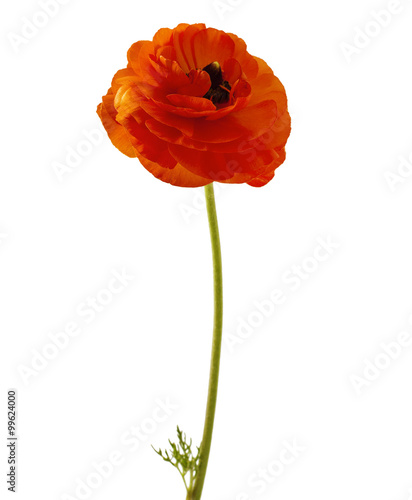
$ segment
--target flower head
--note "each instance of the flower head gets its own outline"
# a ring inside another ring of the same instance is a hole
[[[285,161],[285,145],[290,133],[290,119],[284,87],[265,62],[247,52],[245,42],[235,35],[211,28],[206,28],[204,24],[181,24],[173,29],[161,28],[151,41],[138,41],[128,50],[128,66],[115,74],[111,87],[98,106],[98,113],[113,144],[128,157],[137,157],[145,168],[160,180],[177,186],[192,187],[207,185],[214,181],[230,183],[247,183],[255,187],[263,186],[273,178],[275,169]]]

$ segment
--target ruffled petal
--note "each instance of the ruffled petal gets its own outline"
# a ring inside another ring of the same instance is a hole
[[[199,32],[205,30],[206,28],[204,24],[195,24],[187,27],[183,32],[179,33],[178,38],[178,42],[180,46],[181,50],[181,55],[186,63],[189,70],[201,69],[203,67],[196,64],[194,46],[193,44],[195,35]]]
[[[210,179],[205,178],[195,175],[187,170],[178,163],[171,169],[167,169],[162,167],[158,164],[147,159],[139,155],[139,159],[142,165],[153,175],[158,179],[169,184],[180,187],[200,187],[211,183]]]
[[[241,152],[244,154],[252,154],[253,150],[263,151],[272,149],[277,150],[283,148],[286,142],[290,132],[290,118],[288,114],[284,114],[287,121],[280,126],[279,121],[275,122],[271,128],[263,132],[260,136],[253,139],[242,138],[237,140],[218,143],[209,143],[192,139],[186,136],[180,131],[174,127],[168,126],[152,118],[145,121],[147,128],[154,134],[161,139],[169,143],[183,146],[187,148],[196,149],[200,151],[210,151],[220,153],[232,153]]]
[[[273,101],[262,102],[255,106],[246,108],[228,115],[218,120],[212,121],[201,119],[196,120],[180,116],[166,111],[152,101],[146,100],[141,103],[141,107],[152,117],[164,124],[178,129],[185,135],[191,139],[209,143],[217,143],[230,141],[244,137],[250,140],[257,137],[269,129],[277,118],[276,109],[276,103]]]
[[[198,111],[216,111],[216,106],[209,100],[201,97],[197,97],[177,94],[170,94],[166,97],[173,105]]]
[[[269,173],[255,178],[250,181],[247,182],[247,184],[253,187],[261,187],[265,185],[271,180],[273,179],[275,174],[274,171]]]
[[[230,85],[233,85],[236,81],[240,79],[242,75],[242,68],[240,64],[237,60],[233,58],[229,58],[223,62],[222,66],[223,76],[224,80],[228,81]]]
[[[113,94],[108,94],[102,98],[102,103],[97,107],[97,112],[108,135],[113,145],[123,153],[129,157],[136,157],[137,155],[127,134],[122,126],[115,119],[117,113],[114,107],[114,98]]]
[[[171,42],[173,34],[173,30],[168,28],[160,28],[155,34],[153,38],[154,49],[156,50],[165,46],[167,46],[171,44]]]
[[[267,167],[266,171],[253,178],[253,179],[247,182],[250,185],[254,187],[261,187],[267,184],[271,180],[272,180],[275,174],[275,170],[285,161],[286,155],[285,149],[281,149],[283,150],[278,151],[278,157],[274,160],[272,164]]]
[[[204,71],[200,70],[192,70],[187,74],[188,81],[183,85],[176,89],[176,93],[184,95],[196,96],[201,97],[205,95],[209,89],[211,85],[210,77],[208,73]]]
[[[173,39],[172,41],[176,56],[176,60],[182,69],[185,73],[189,73],[191,69],[196,69],[196,66],[191,66],[191,62],[193,58],[193,55],[191,51],[190,42],[189,38],[184,36],[187,29],[192,33],[205,28],[204,25],[192,25],[195,27],[190,29],[190,25],[186,24],[179,24],[173,31]]]
[[[119,118],[121,123],[128,135],[130,141],[137,153],[149,160],[157,163],[164,168],[173,168],[177,162],[170,154],[168,148],[168,144],[152,134],[145,124],[146,114],[141,110],[134,113],[133,116]]]
[[[193,38],[192,44],[194,53],[194,61],[197,68],[203,68],[215,61],[222,63],[226,60],[233,57],[235,49],[235,45],[232,39],[224,32],[212,28],[208,28],[198,32]]]
[[[240,174],[244,174],[249,179],[265,171],[267,166],[271,164],[278,156],[277,152],[273,150],[239,152],[233,153],[218,153],[210,151],[200,151],[173,144],[169,144],[169,151],[176,160],[178,162],[188,170],[197,175],[208,177],[213,180],[218,181],[228,180],[233,177],[235,173]]]
[[[133,69],[130,67],[117,71],[112,80],[111,89],[114,95],[117,91],[121,86],[137,84],[138,78],[136,74]]]
[[[246,44],[243,39],[239,38],[238,36],[228,32],[228,36],[234,41],[235,47],[233,58],[238,60],[247,79],[252,79],[256,77],[258,73],[259,69],[258,64],[254,57],[247,52],[247,48]]]
[[[272,99],[276,101],[279,115],[283,114],[287,109],[287,99],[285,90],[283,85],[278,78],[274,75],[272,70],[266,63],[266,62],[259,58],[255,58],[259,67],[259,75],[253,80],[251,82],[252,91],[250,104],[252,105],[267,99]]]
[[[139,58],[140,52],[143,47],[144,46],[151,43],[152,42],[146,41],[139,41],[135,43],[129,48],[129,49],[127,53],[128,65],[128,67],[130,67],[138,74],[140,73],[140,69]]]

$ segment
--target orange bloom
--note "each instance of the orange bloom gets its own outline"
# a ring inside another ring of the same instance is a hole
[[[128,66],[115,74],[112,85],[97,111],[112,142],[120,151],[130,157],[137,157],[145,168],[160,180],[177,186],[190,187],[204,186],[214,181],[229,183],[247,183],[258,188],[273,179],[275,169],[285,161],[285,145],[290,133],[290,119],[284,87],[265,62],[247,52],[245,42],[235,35],[207,27],[203,24],[181,24],[173,29],[160,29],[151,41],[138,41],[128,51]]]

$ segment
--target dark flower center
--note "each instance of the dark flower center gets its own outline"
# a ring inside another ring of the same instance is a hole
[[[203,68],[203,71],[205,71],[209,74],[211,82],[211,86],[207,93],[203,97],[211,100],[215,104],[220,104],[228,102],[230,94],[231,86],[227,81],[223,80],[223,76],[221,68],[218,62],[214,61]]]

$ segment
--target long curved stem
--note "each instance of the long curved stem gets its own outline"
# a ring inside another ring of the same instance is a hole
[[[205,187],[205,193],[212,249],[213,263],[214,289],[214,321],[209,383],[206,411],[203,436],[200,448],[200,463],[193,491],[187,500],[200,500],[206,475],[211,445],[217,399],[222,337],[223,311],[223,292],[222,265],[220,241],[213,184],[210,184]]]

